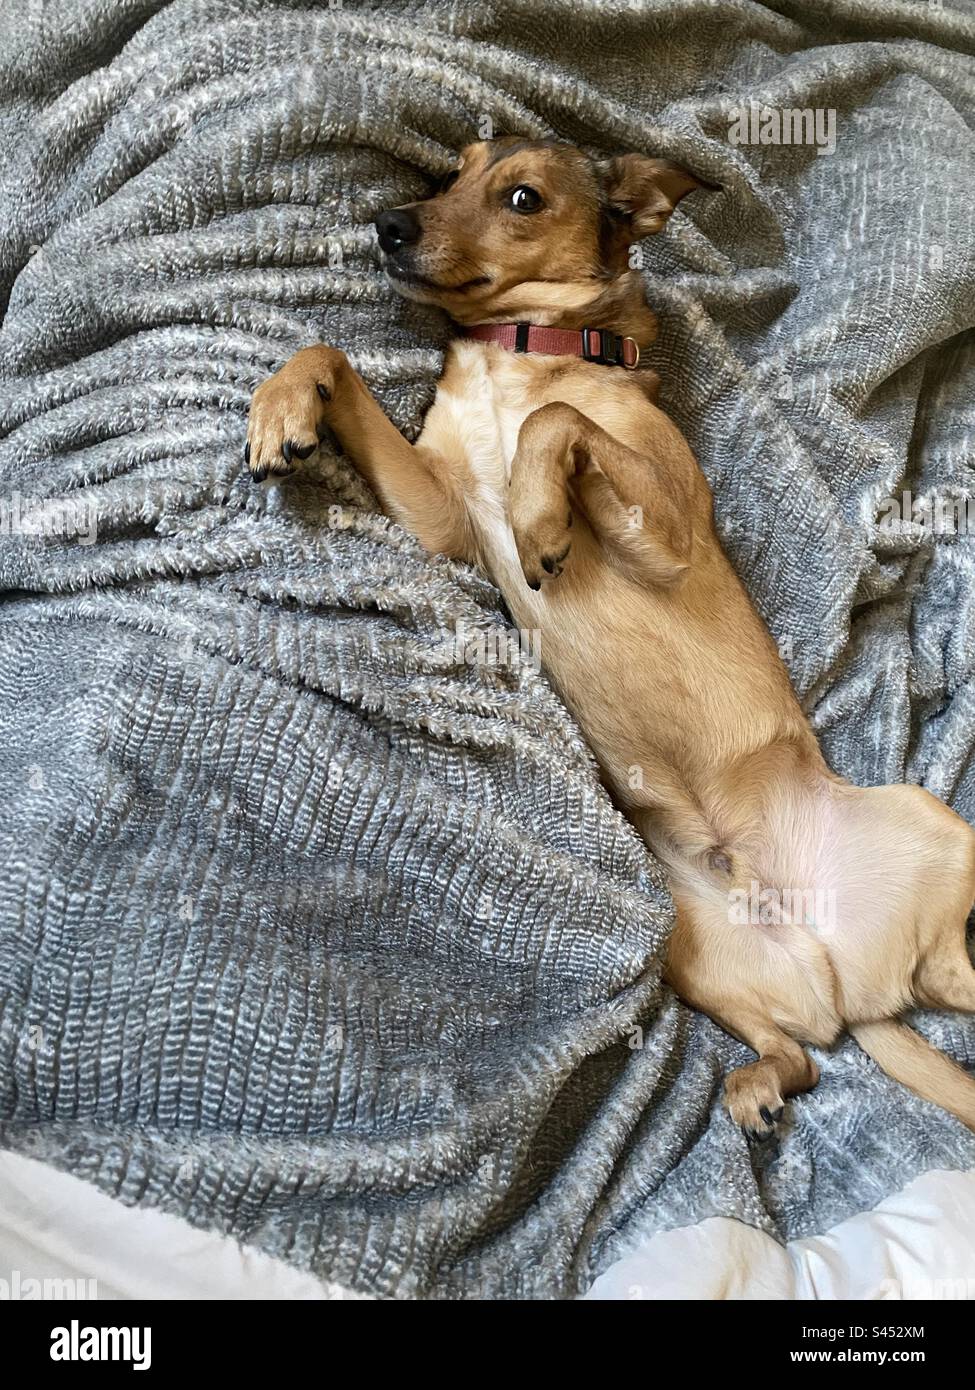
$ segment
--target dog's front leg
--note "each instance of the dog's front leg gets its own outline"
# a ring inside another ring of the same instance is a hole
[[[460,487],[448,464],[431,450],[411,445],[393,425],[341,350],[323,345],[301,350],[255,391],[251,406],[245,458],[255,480],[293,473],[293,459],[304,460],[314,451],[326,426],[330,428],[376,495],[386,513],[415,535],[428,550],[464,559],[472,558],[472,543],[466,509]]]
[[[687,494],[685,472],[691,477],[693,469],[665,474],[657,460],[627,447],[570,404],[554,402],[536,409],[522,424],[510,474],[510,518],[520,560],[529,587],[538,590],[545,578],[559,576],[571,549],[572,500],[580,503],[609,560],[638,579],[662,585],[676,584],[689,567],[691,542],[690,500]]]

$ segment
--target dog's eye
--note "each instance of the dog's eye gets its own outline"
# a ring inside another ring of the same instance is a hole
[[[446,192],[457,180],[459,176],[459,170],[455,169],[448,172],[441,182],[439,190],[442,193]]]
[[[526,185],[519,185],[511,192],[509,200],[511,208],[520,213],[532,213],[538,210],[542,204],[542,198],[536,190]]]

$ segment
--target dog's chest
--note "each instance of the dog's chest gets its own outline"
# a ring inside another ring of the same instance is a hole
[[[475,532],[480,559],[514,611],[526,618],[552,617],[550,604],[527,588],[511,527],[509,482],[522,425],[533,412],[554,401],[566,402],[625,444],[654,424],[645,414],[652,410],[642,389],[626,379],[630,374],[569,358],[512,353],[495,344],[458,340],[450,347],[434,404],[427,415],[419,444],[431,448],[454,474],[466,501],[469,520]],[[558,591],[560,610],[567,610],[571,603],[564,581]]]
[[[496,581],[503,587],[508,575],[520,575],[520,567],[510,523],[508,505],[508,485],[520,429],[526,417],[542,404],[537,367],[500,349],[472,343],[457,343],[451,348],[434,403],[427,416],[419,444],[430,447],[461,474],[460,481],[468,500],[468,509],[483,555]]]

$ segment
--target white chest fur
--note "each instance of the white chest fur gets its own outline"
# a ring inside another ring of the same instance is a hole
[[[451,347],[444,373],[419,442],[463,467],[471,520],[477,532],[482,553],[494,580],[504,590],[511,582],[525,588],[509,519],[508,483],[522,423],[540,404],[538,362],[511,354],[498,346],[459,341]]]

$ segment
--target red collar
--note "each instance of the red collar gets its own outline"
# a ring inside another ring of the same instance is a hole
[[[530,352],[554,355],[572,355],[581,357],[588,362],[634,369],[640,366],[640,348],[632,337],[621,337],[606,330],[587,328],[572,330],[521,323],[479,324],[461,329],[465,336],[479,341],[494,342],[508,350],[520,353]]]

